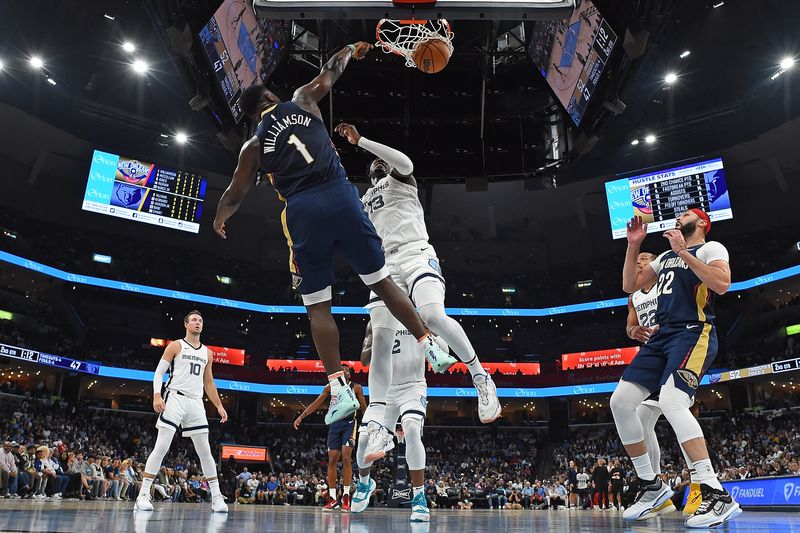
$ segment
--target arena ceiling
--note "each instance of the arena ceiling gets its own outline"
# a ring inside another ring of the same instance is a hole
[[[433,77],[404,67],[400,59],[377,52],[349,69],[335,89],[332,122],[353,121],[369,135],[410,151],[423,178],[452,181],[468,178],[527,179],[536,189],[555,175],[559,184],[714,152],[747,140],[798,115],[797,84],[792,70],[773,80],[781,57],[795,57],[800,51],[796,30],[800,15],[789,0],[730,0],[715,8],[719,2],[680,0],[649,0],[618,2],[596,1],[622,37],[628,29],[634,38],[649,34],[645,55],[630,62],[620,45],[612,77],[597,93],[581,129],[566,127],[561,164],[554,167],[547,133],[554,113],[565,124],[564,115],[525,52],[497,54],[497,38],[517,26],[519,21],[454,21],[456,51],[447,69]],[[189,34],[217,8],[217,0],[112,1],[100,2],[31,0],[7,2],[0,25],[0,99],[99,145],[169,161],[190,159],[192,166],[229,174],[234,156],[222,147],[247,132],[222,115],[218,124],[190,108],[188,100],[210,90],[199,67],[175,53],[176,31],[188,27]],[[319,37],[324,52],[334,51],[344,43],[373,38],[375,20],[305,20],[297,22]],[[316,70],[294,49],[280,65],[271,83],[287,90],[309,81]],[[355,177],[363,173],[363,154],[338,141],[347,167]],[[146,62],[151,69],[142,77],[130,69],[135,58]],[[617,116],[604,103],[620,98],[626,110]],[[179,131],[188,133],[189,144],[177,147],[173,136]],[[38,72],[28,64],[33,54],[42,57],[45,66]],[[650,133],[657,137],[654,144],[630,144]],[[676,84],[664,83],[667,72],[678,74]],[[134,54],[121,48],[125,40],[136,44]]]

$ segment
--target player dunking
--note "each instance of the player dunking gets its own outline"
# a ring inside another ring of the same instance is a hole
[[[191,437],[212,495],[212,511],[217,512],[228,512],[228,507],[220,491],[215,462],[208,441],[209,427],[203,402],[203,390],[217,409],[222,423],[227,421],[227,414],[222,404],[213,379],[212,369],[213,359],[210,352],[199,340],[203,327],[203,319],[200,311],[192,311],[183,319],[186,332],[184,339],[171,342],[166,348],[156,369],[153,384],[153,408],[159,415],[156,424],[158,431],[157,440],[146,462],[142,484],[134,506],[135,511],[153,511],[150,495],[151,487],[176,432],[180,428],[184,437]],[[168,372],[170,376],[166,386],[166,391],[162,397],[163,376]]]
[[[449,344],[469,370],[478,393],[478,409],[480,421],[490,423],[500,416],[501,409],[494,383],[484,370],[468,337],[458,322],[447,316],[444,305],[445,285],[439,262],[434,249],[430,244],[422,206],[419,200],[416,180],[413,175],[413,164],[406,154],[362,136],[352,124],[340,123],[335,130],[352,144],[360,146],[377,157],[370,165],[368,171],[372,186],[361,199],[365,209],[382,240],[389,269],[396,284],[406,290],[419,311],[420,315],[433,332]],[[398,324],[388,311],[378,295],[371,293],[368,305],[372,326],[372,345],[376,355],[369,374],[377,374],[377,390],[370,389],[370,404],[363,420],[369,424],[369,456],[379,452],[383,446],[391,441],[388,429],[380,425],[385,407],[387,384],[392,382],[392,368],[383,354],[391,354]],[[432,365],[435,371],[444,371],[444,361],[439,360],[440,366]]]
[[[322,511],[331,511],[339,507],[344,511],[350,511],[350,492],[353,474],[352,465],[352,449],[355,445],[356,429],[356,412],[345,418],[337,421],[329,426],[327,442],[328,450],[328,459],[327,478],[329,495]],[[330,395],[330,387],[326,386],[321,394],[297,417],[292,426],[298,431],[304,419],[317,410]],[[337,497],[337,475],[336,470],[340,457],[342,462],[343,488],[343,495],[340,501]],[[356,383],[351,386],[357,398],[362,412],[366,411],[366,402],[363,395],[363,390],[361,384]],[[343,363],[342,368],[346,382],[350,385],[351,379],[351,368]]]
[[[628,312],[626,332],[629,338],[645,343],[649,340],[650,336],[658,330],[658,325],[656,320],[658,296],[653,283],[631,294],[628,303]],[[657,423],[662,413],[658,401],[658,394],[654,393],[645,400],[637,409],[637,414],[642,423],[644,431],[644,439],[655,476],[661,476],[661,452],[655,429]],[[700,486],[694,481],[695,472],[690,459],[681,446],[682,452],[691,476],[690,493],[687,503],[683,510],[684,514],[688,516],[695,512],[700,502]],[[648,252],[643,252],[638,255],[636,265],[638,273],[656,259],[656,255]],[[641,518],[645,519],[675,511],[675,507],[670,498],[647,516]]]
[[[641,244],[647,233],[647,226],[640,217],[634,217],[627,226],[628,245],[623,270],[623,289],[630,293],[655,283],[658,299],[656,318],[659,328],[648,340],[625,371],[611,398],[610,404],[620,438],[630,456],[641,484],[635,503],[622,513],[625,520],[638,520],[648,516],[674,494],[655,474],[648,452],[642,423],[635,411],[651,393],[659,392],[659,406],[695,469],[696,481],[700,483],[702,502],[694,514],[686,519],[686,526],[700,528],[715,527],[736,517],[742,510],[721,485],[711,463],[701,427],[690,411],[699,381],[716,356],[717,344],[713,306],[714,294],[724,294],[729,289],[731,281],[728,251],[718,242],[705,242],[705,237],[712,227],[708,214],[698,209],[691,209],[681,214],[676,221],[676,228],[665,232],[671,248],[637,272],[636,264]]]
[[[381,297],[392,314],[411,331],[430,360],[448,357],[434,343],[408,297],[392,280],[386,267],[380,239],[362,208],[357,189],[349,182],[323,121],[318,102],[325,97],[342,74],[351,58],[362,59],[373,46],[360,41],[347,46],[334,55],[310,83],[297,89],[290,102],[282,102],[263,86],[251,86],[244,91],[240,99],[241,108],[251,119],[259,121],[255,135],[243,145],[232,181],[221,197],[213,226],[219,237],[226,238],[226,222],[238,209],[259,171],[265,174],[285,204],[281,217],[284,233],[290,248],[289,263],[294,286],[300,291],[310,320],[313,339],[326,371],[331,389],[331,399],[325,421],[329,424],[348,416],[358,408],[358,401],[342,375],[339,348],[339,333],[331,312],[332,284],[334,280],[333,260],[337,251],[342,254],[368,287]]]
[[[426,461],[426,452],[422,440],[423,427],[427,408],[427,385],[425,379],[425,360],[416,348],[413,337],[405,330],[398,330],[391,351],[392,379],[385,412],[385,419],[380,422],[384,427],[395,428],[400,421],[406,443],[406,461],[409,469],[412,486],[411,522],[429,522],[430,516],[424,492],[424,477]],[[370,467],[376,459],[367,455],[368,442],[363,437],[366,431],[366,425],[362,424],[359,433],[359,441],[356,455],[359,469],[359,479],[353,499],[352,506],[352,513],[362,513],[368,506],[371,497],[376,488],[376,482],[370,478]],[[367,326],[366,335],[360,361],[365,365],[374,364],[374,334],[370,322]],[[435,341],[441,343],[444,350],[448,348],[438,337]],[[370,388],[373,381],[373,372],[371,367],[370,372]]]

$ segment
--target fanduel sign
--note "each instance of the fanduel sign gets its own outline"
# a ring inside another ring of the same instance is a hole
[[[763,478],[726,482],[721,483],[739,504],[745,506],[800,506],[800,477],[795,476],[791,477]]]

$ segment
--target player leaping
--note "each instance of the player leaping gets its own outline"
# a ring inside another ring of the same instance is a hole
[[[659,326],[626,369],[610,400],[610,404],[620,439],[628,452],[641,484],[635,503],[623,512],[623,519],[640,520],[653,515],[659,507],[672,496],[673,491],[656,476],[649,456],[642,422],[635,411],[651,393],[659,393],[658,404],[695,470],[695,480],[700,483],[702,502],[693,515],[686,519],[686,527],[706,528],[719,526],[741,513],[740,507],[721,485],[712,466],[702,429],[690,410],[701,378],[716,357],[717,345],[713,304],[714,294],[724,294],[730,288],[731,276],[728,251],[718,242],[704,242],[712,222],[706,213],[698,209],[691,209],[678,216],[675,228],[664,232],[671,248],[637,272],[636,264],[641,244],[648,232],[640,217],[634,217],[627,226],[628,245],[623,270],[623,289],[630,294],[654,283],[658,298],[656,321]]]
[[[413,171],[413,163],[404,153],[361,136],[353,125],[342,123],[335,130],[352,144],[358,145],[378,157],[369,165],[369,175],[372,186],[362,198],[365,209],[382,240],[390,272],[396,284],[406,290],[429,328],[447,343],[469,370],[478,393],[478,412],[482,423],[490,423],[500,416],[501,408],[494,383],[484,370],[468,337],[458,322],[447,316],[444,305],[445,285],[438,258],[430,243]],[[370,388],[370,404],[363,420],[370,422],[382,420],[385,407],[385,384],[392,383],[391,366],[386,364],[383,354],[391,354],[398,324],[387,311],[379,296],[373,292],[368,303],[372,327],[374,357],[370,372],[378,374],[380,387],[374,392]],[[373,424],[370,439],[369,456],[379,452],[380,444],[389,441],[387,429]]]
[[[158,431],[157,440],[146,462],[142,483],[133,511],[153,511],[150,493],[152,485],[176,431],[180,428],[184,437],[191,437],[212,496],[212,511],[217,512],[228,512],[228,508],[220,491],[215,462],[208,441],[209,427],[203,402],[204,391],[217,409],[223,424],[227,419],[227,414],[222,404],[213,379],[211,351],[199,341],[203,326],[203,319],[199,311],[191,311],[184,319],[186,334],[183,339],[171,342],[165,350],[155,372],[153,383],[153,408],[159,414],[156,424]],[[166,390],[162,398],[163,377],[168,371],[170,376]]]
[[[339,346],[339,333],[331,312],[332,284],[335,280],[333,263],[336,252],[341,253],[369,288],[383,299],[392,314],[413,333],[430,362],[449,357],[436,346],[408,297],[390,278],[378,235],[362,208],[357,189],[349,181],[323,121],[318,102],[326,96],[352,58],[362,59],[373,46],[360,41],[345,47],[333,56],[312,81],[296,90],[291,101],[282,102],[262,85],[251,86],[244,90],[240,100],[241,110],[258,123],[255,135],[243,145],[232,181],[220,199],[213,227],[218,236],[226,238],[226,222],[238,209],[260,170],[269,180],[285,204],[281,220],[289,248],[289,266],[295,288],[301,293],[311,323],[312,337],[327,374],[331,389],[331,399],[325,421],[329,424],[347,417],[358,408],[357,398],[342,376]]]

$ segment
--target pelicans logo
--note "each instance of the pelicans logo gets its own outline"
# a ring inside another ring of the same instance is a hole
[[[123,181],[133,184],[142,185],[149,174],[152,167],[136,160],[129,160],[121,159],[117,165],[118,171],[121,176]]]
[[[643,214],[649,215],[653,213],[650,195],[647,186],[646,186],[631,190],[632,203],[634,208],[638,209]]]

